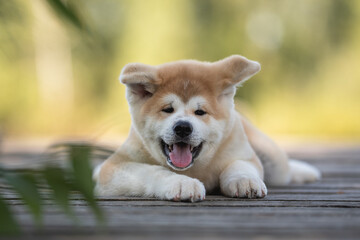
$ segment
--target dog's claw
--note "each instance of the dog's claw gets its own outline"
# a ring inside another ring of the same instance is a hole
[[[266,194],[265,193],[263,189],[262,191],[262,195],[261,196],[262,198],[265,197]]]

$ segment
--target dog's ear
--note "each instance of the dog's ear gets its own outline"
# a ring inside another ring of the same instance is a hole
[[[229,57],[228,57],[215,63],[219,69],[222,74],[222,90],[231,89],[235,87],[239,86],[254,75],[260,71],[261,67],[259,63],[248,59],[239,55],[234,55]]]
[[[128,87],[129,93],[142,99],[152,96],[156,89],[156,71],[157,71],[156,67],[144,64],[138,63],[130,63],[123,68],[119,78],[120,82],[124,84]]]

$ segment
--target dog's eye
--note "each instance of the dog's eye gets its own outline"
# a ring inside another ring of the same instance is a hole
[[[197,110],[193,113],[195,113],[195,115],[197,115],[201,116],[206,114],[206,112],[202,110]]]
[[[161,110],[163,111],[161,112],[172,113],[174,112],[174,108],[172,107],[168,107]]]

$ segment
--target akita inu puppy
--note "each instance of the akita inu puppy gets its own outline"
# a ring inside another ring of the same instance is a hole
[[[235,55],[213,63],[190,60],[179,61],[153,66],[137,63],[129,64],[124,67],[119,79],[127,88],[126,97],[129,104],[132,121],[132,126],[127,140],[111,157],[95,169],[96,193],[105,196],[142,196],[179,201],[204,201],[206,191],[218,189],[227,197],[263,198],[267,193],[266,183],[270,185],[284,185],[292,182],[301,183],[314,181],[320,179],[320,171],[306,163],[294,160],[288,161],[287,155],[271,140],[257,129],[247,120],[234,110],[234,98],[237,87],[260,70],[260,63]]]

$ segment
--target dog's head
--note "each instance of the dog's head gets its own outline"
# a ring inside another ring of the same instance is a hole
[[[145,148],[159,164],[171,166],[174,170],[182,171],[190,168],[193,164],[204,165],[211,159],[224,138],[230,134],[230,130],[234,120],[234,106],[233,99],[237,86],[255,74],[260,70],[260,64],[237,55],[212,63],[189,60],[180,61],[154,66],[137,63],[129,64],[124,67],[120,76],[120,81],[127,86],[127,99],[129,103],[134,129],[141,139]]]

